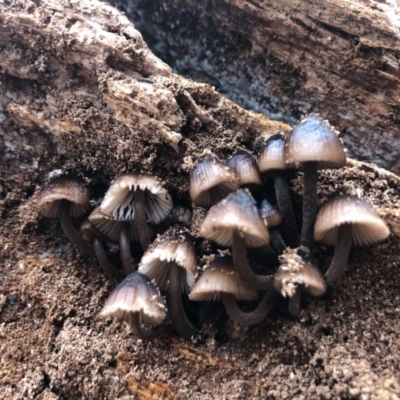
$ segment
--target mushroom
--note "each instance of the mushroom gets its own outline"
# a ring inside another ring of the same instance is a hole
[[[302,290],[315,297],[322,296],[326,291],[326,284],[319,270],[314,264],[311,258],[310,250],[305,247],[301,246],[295,249],[287,248],[280,257],[281,264],[277,272],[275,273],[273,285],[275,290],[279,292],[285,297],[289,297],[289,312],[295,316],[299,316],[301,292]]]
[[[189,191],[192,201],[197,205],[203,207],[208,207],[218,202],[232,192],[239,188],[239,183],[237,178],[233,172],[226,166],[217,160],[216,157],[207,153],[207,155],[201,158],[196,168],[191,172],[190,177]]]
[[[335,245],[335,252],[329,268],[325,274],[325,278],[328,284],[331,284],[341,277],[345,271],[351,246],[363,246],[375,243],[383,240],[389,236],[390,232],[386,224],[379,216],[367,200],[355,195],[351,195],[350,188],[342,187],[335,192],[332,196],[321,208],[317,216],[314,228],[314,237],[316,241],[331,245]]]
[[[251,154],[245,151],[239,151],[229,159],[227,163],[228,168],[235,174],[238,179],[240,186],[255,190],[262,186],[262,179],[257,164]]]
[[[82,179],[75,176],[61,175],[50,181],[39,195],[37,205],[39,214],[47,218],[54,219],[60,219],[62,227],[68,239],[80,249],[90,255],[95,256],[94,251],[90,244],[84,240],[73,224],[70,218],[78,218],[85,214],[90,207],[90,190]]]
[[[257,300],[258,296],[257,290],[243,282],[235,270],[231,259],[226,257],[221,258],[216,258],[210,266],[205,269],[202,275],[193,287],[190,293],[190,299],[194,301],[219,301],[221,299],[230,318],[243,325],[253,325],[258,323],[265,318],[274,304],[278,293],[272,290],[266,293],[256,309],[250,312],[245,312],[240,309],[235,300],[241,300],[252,301]]]
[[[280,214],[278,210],[267,200],[263,199],[260,206],[260,214],[263,220],[266,227],[268,228],[272,245],[272,246],[277,254],[282,254],[286,247],[286,245],[277,227],[282,224],[282,219]]]
[[[310,247],[313,239],[313,228],[317,212],[317,192],[318,170],[323,169],[336,169],[342,167],[346,164],[346,157],[343,146],[335,131],[328,125],[318,117],[314,115],[310,115],[305,118],[295,127],[293,131],[286,136],[284,151],[286,166],[304,170],[303,218],[300,242],[301,245]]]
[[[126,174],[116,179],[112,184],[105,195],[100,207],[100,211],[107,215],[111,215],[115,220],[122,221],[134,221],[139,235],[139,241],[144,252],[150,244],[149,234],[146,219],[151,223],[158,224],[168,216],[173,206],[172,200],[166,189],[162,185],[160,180],[152,175],[146,174],[139,175],[135,174]]]
[[[191,322],[187,316],[183,304],[182,295],[188,292],[195,282],[195,276],[197,272],[197,259],[193,243],[193,239],[183,230],[176,228],[170,228],[168,231],[158,237],[145,253],[141,260],[138,271],[144,274],[156,282],[157,286],[163,291],[167,291],[167,302],[173,326],[179,335],[185,338],[190,338],[198,334],[198,330]]]
[[[211,240],[222,246],[232,247],[232,255],[235,268],[241,279],[248,284],[260,290],[265,290],[271,287],[272,276],[262,275],[255,274],[251,268],[247,259],[247,254],[246,247],[261,247],[269,244],[269,234],[267,229],[262,220],[254,200],[246,189],[241,189],[233,193],[210,209],[205,218],[200,228],[199,235],[207,239]]]
[[[121,278],[121,272],[117,269],[114,266],[109,260],[107,256],[106,252],[104,248],[103,242],[107,237],[97,230],[89,220],[90,219],[85,219],[82,223],[80,227],[80,233],[83,239],[90,243],[92,243],[95,253],[100,264],[103,269],[110,277],[118,279]],[[96,209],[93,211],[96,212]]]
[[[100,314],[101,317],[115,317],[128,321],[133,332],[138,338],[146,340],[152,339],[160,335],[164,332],[164,327],[161,325],[166,317],[166,308],[158,290],[145,275],[136,272],[127,276],[113,291],[108,298]],[[147,328],[143,327],[142,324],[153,325],[157,327]]]
[[[111,240],[119,243],[121,260],[125,276],[128,275],[134,271],[134,267],[132,263],[130,243],[138,240],[138,231],[136,226],[124,220],[121,221],[114,219],[112,215],[102,213],[100,207],[96,207],[88,218],[89,222],[99,231]],[[102,250],[101,250],[99,241],[96,241],[95,246],[95,250],[100,262],[105,261],[101,254]]]
[[[283,135],[279,134],[275,134],[268,138],[261,151],[258,162],[260,171],[273,177],[276,196],[279,210],[283,218],[283,222],[284,234],[286,241],[290,247],[297,247],[299,244],[299,233],[297,227],[291,199],[289,186],[286,175],[287,169],[284,157],[284,146],[285,140]]]

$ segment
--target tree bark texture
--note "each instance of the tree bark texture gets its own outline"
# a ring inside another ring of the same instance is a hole
[[[400,358],[398,290],[400,255],[400,180],[394,173],[350,159],[347,168],[321,173],[317,195],[320,204],[338,185],[346,184],[363,193],[390,225],[393,235],[378,247],[351,252],[347,276],[323,299],[304,298],[299,321],[289,317],[283,298],[261,325],[247,330],[228,321],[215,304],[198,314],[208,323],[197,341],[186,341],[172,335],[149,342],[138,341],[122,322],[97,318],[112,285],[96,261],[69,245],[58,223],[38,218],[35,199],[46,181],[59,170],[85,176],[94,189],[93,200],[101,199],[111,180],[125,172],[149,172],[161,177],[175,202],[193,209],[191,232],[195,235],[206,212],[191,204],[188,194],[188,175],[204,150],[211,150],[224,161],[237,150],[248,150],[255,156],[268,135],[289,132],[290,126],[244,109],[215,91],[215,85],[236,100],[291,122],[303,113],[316,110],[339,126],[352,153],[396,168],[398,45],[395,28],[396,11],[388,2],[358,1],[206,2],[200,11],[194,2],[130,2],[129,15],[141,21],[165,21],[165,33],[154,33],[158,25],[149,25],[161,47],[170,40],[169,32],[178,34],[167,61],[179,68],[189,65],[212,83],[198,83],[173,73],[170,67],[153,54],[128,18],[110,5],[92,0],[0,0],[0,399],[131,399],[297,398],[354,398],[365,394],[376,399],[394,399],[400,392],[398,369]],[[302,177],[290,180],[296,215],[300,221]],[[327,269],[333,251],[319,245],[317,255],[320,267]],[[211,33],[203,43],[193,44],[201,26],[192,21],[206,21]],[[196,236],[196,246],[200,257],[215,250]],[[180,36],[177,27],[190,29]],[[133,251],[135,266],[139,256]]]

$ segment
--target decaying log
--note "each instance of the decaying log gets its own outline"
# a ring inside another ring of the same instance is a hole
[[[400,78],[399,60],[400,56],[400,13],[395,0],[278,0],[229,0],[197,2],[192,0],[111,0],[112,4],[121,6],[143,34],[154,51],[178,72],[204,82],[209,82],[238,104],[293,124],[301,115],[317,111],[339,128],[352,157],[377,164],[398,173],[400,169],[400,92],[399,88]]]
[[[152,54],[139,33],[124,15],[109,5],[93,0],[24,0],[0,1],[0,252],[0,398],[5,399],[134,399],[178,398],[183,399],[244,398],[351,398],[356,397],[394,399],[400,392],[398,369],[400,358],[398,290],[400,255],[399,177],[374,166],[350,160],[347,167],[337,171],[323,173],[319,182],[320,202],[339,185],[346,184],[362,192],[391,226],[394,233],[389,240],[374,249],[355,250],[345,279],[323,299],[306,299],[300,319],[295,321],[287,314],[287,304],[283,300],[264,323],[247,331],[217,317],[223,328],[208,326],[197,341],[191,342],[170,336],[146,343],[134,338],[125,325],[117,321],[99,320],[97,316],[112,285],[100,271],[97,262],[72,248],[56,223],[39,219],[35,207],[35,197],[55,169],[84,175],[93,183],[95,199],[102,196],[107,185],[116,175],[132,171],[151,172],[161,177],[175,201],[190,206],[187,190],[189,172],[205,150],[211,149],[224,161],[237,149],[246,149],[256,154],[266,137],[277,132],[287,133],[289,126],[243,108],[221,96],[210,84],[196,83],[171,72],[171,68]],[[309,95],[326,84],[316,72],[321,65],[317,57],[313,81],[308,74],[299,73],[299,111]],[[298,33],[308,29],[302,22],[306,15],[301,10],[305,3],[297,2],[297,12],[287,2],[281,2],[293,18]],[[327,268],[332,251],[321,247],[318,251],[321,266]],[[298,177],[292,181],[293,194],[299,208],[302,180]],[[194,207],[193,233],[204,214]],[[363,38],[381,43],[377,28]],[[267,27],[268,32],[284,27],[286,19]],[[361,88],[358,94],[367,105],[370,96]],[[314,21],[312,32],[329,28]],[[338,45],[349,42],[339,35],[332,41]],[[359,131],[345,131],[345,137],[357,137]],[[283,75],[275,74],[271,76],[271,91],[277,90],[272,81]],[[308,45],[314,44],[318,35],[310,34]],[[239,11],[245,2],[231,3]],[[292,52],[282,41],[282,52]],[[269,53],[278,44],[270,41]],[[389,29],[385,35],[388,41],[393,33]],[[315,4],[308,12],[317,13]],[[304,54],[305,60],[316,56]],[[381,130],[387,120],[383,116]]]

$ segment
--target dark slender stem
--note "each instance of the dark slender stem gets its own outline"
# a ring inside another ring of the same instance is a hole
[[[125,276],[127,276],[131,273],[135,271],[132,261],[131,254],[130,243],[130,239],[129,224],[123,222],[122,225],[123,225],[120,232],[119,242],[121,259]]]
[[[346,224],[340,226],[338,231],[334,255],[329,268],[324,276],[328,285],[333,283],[343,275],[346,269],[347,263],[348,258],[351,246],[351,232],[352,228],[350,224]]]
[[[134,222],[138,228],[139,240],[143,251],[145,252],[149,246],[151,242],[149,236],[147,224],[146,220],[145,205],[144,191],[138,188],[135,194],[135,213]]]
[[[298,229],[290,195],[289,185],[285,176],[281,174],[277,174],[274,179],[274,183],[278,208],[281,214],[283,222],[284,235],[287,243],[289,247],[294,248],[298,247],[300,241]]]
[[[313,240],[313,230],[316,216],[317,212],[317,183],[318,179],[317,162],[309,162],[304,164],[304,182],[303,205],[303,219],[300,243],[302,245],[309,248],[312,246]]]
[[[287,246],[286,245],[278,229],[276,228],[272,228],[270,229],[269,229],[271,244],[277,255],[281,255]]]
[[[71,220],[69,212],[70,205],[69,201],[63,200],[61,206],[61,212],[60,217],[61,225],[66,235],[71,242],[81,250],[91,256],[95,256],[95,253],[91,245],[86,241],[83,238],[80,234],[76,229]]]
[[[235,321],[243,325],[254,325],[258,323],[264,319],[272,308],[276,301],[279,296],[278,292],[272,289],[266,293],[261,301],[258,305],[256,309],[250,312],[244,312],[239,308],[233,295],[225,293],[221,294],[221,297],[225,308],[230,318]]]
[[[174,328],[179,335],[184,338],[189,339],[194,336],[197,336],[199,332],[197,328],[191,323],[187,316],[183,306],[182,297],[182,279],[183,269],[173,262],[170,263],[169,280],[169,287],[167,295],[168,310],[169,310]]]
[[[301,295],[302,291],[300,287],[297,287],[293,296],[289,298],[289,313],[294,316],[298,317],[300,313],[300,307]]]
[[[98,260],[100,264],[103,269],[110,277],[115,278],[119,280],[122,276],[121,272],[116,269],[109,260],[105,251],[104,246],[101,240],[97,238],[93,238],[93,246]]]
[[[150,328],[144,328],[140,323],[140,317],[138,312],[133,314],[129,314],[128,320],[130,325],[130,327],[133,332],[139,339],[146,340],[150,340],[160,336],[165,332],[165,328],[163,324],[159,326]]]
[[[259,275],[255,273],[251,268],[248,262],[245,241],[241,238],[239,233],[236,230],[233,234],[232,251],[232,256],[235,269],[238,274],[242,280],[246,283],[259,290],[267,290],[272,288],[273,275]]]

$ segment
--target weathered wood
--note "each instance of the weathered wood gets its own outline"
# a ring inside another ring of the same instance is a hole
[[[163,0],[148,1],[136,0],[111,0],[111,3],[120,5],[135,23],[155,52],[178,72],[202,81],[210,82],[238,104],[293,124],[302,115],[316,111],[340,129],[351,157],[377,164],[398,173],[400,169],[400,92],[399,88],[400,78],[399,60],[400,56],[400,12],[394,0],[312,0],[308,1],[296,0],[223,0],[219,1]]]

